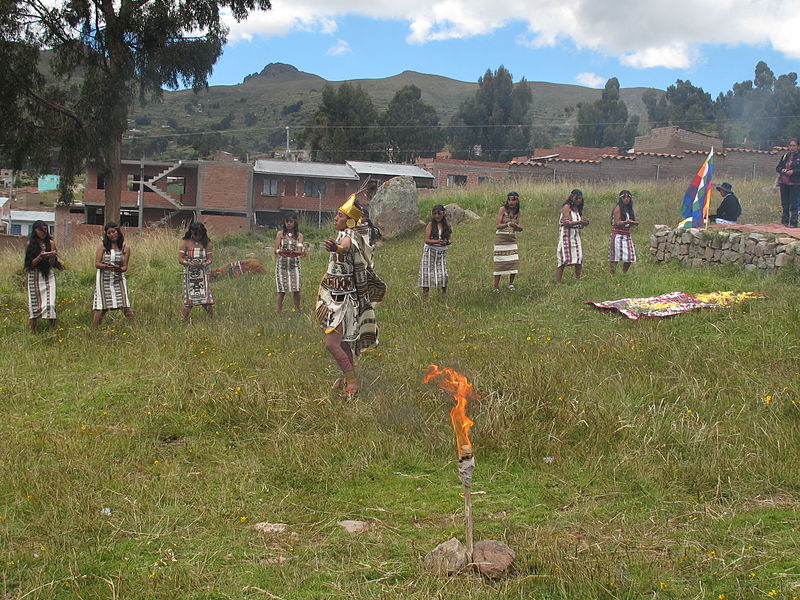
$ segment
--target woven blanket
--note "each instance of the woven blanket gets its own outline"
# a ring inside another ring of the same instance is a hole
[[[212,271],[211,276],[213,279],[222,278],[232,278],[246,273],[253,274],[262,274],[267,272],[261,262],[255,259],[246,259],[241,261],[235,261]]]
[[[584,303],[603,309],[610,309],[617,310],[631,320],[637,320],[642,317],[665,317],[683,313],[702,308],[715,308],[728,307],[752,298],[764,298],[765,294],[761,292],[744,292],[723,291],[695,294],[694,295],[682,292],[672,292],[658,296],[641,298],[626,298],[618,300],[595,302],[589,301]]]

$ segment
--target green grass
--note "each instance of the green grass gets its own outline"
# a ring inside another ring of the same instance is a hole
[[[800,416],[798,275],[793,269],[771,276],[731,267],[698,269],[649,261],[649,236],[653,223],[675,224],[683,185],[630,185],[642,226],[634,235],[640,260],[627,275],[607,275],[608,219],[618,188],[585,187],[590,227],[584,231],[585,277],[577,283],[568,270],[563,288],[553,286],[558,209],[568,187],[518,187],[522,197],[521,271],[516,293],[490,294],[493,218],[506,188],[432,194],[420,202],[423,217],[434,203],[458,202],[485,217],[456,227],[450,254],[451,289],[447,306],[434,293],[423,303],[415,287],[422,232],[385,243],[376,253],[377,270],[389,285],[389,295],[378,311],[382,345],[358,361],[365,385],[360,397],[348,401],[329,389],[337,371],[308,312],[327,256],[317,250],[304,263],[304,312],[275,317],[272,275],[216,281],[217,321],[195,310],[187,328],[179,324],[181,271],[175,259],[179,237],[156,233],[134,240],[129,281],[137,321],[110,312],[100,330],[90,329],[94,247],[85,246],[62,252],[69,268],[59,276],[59,329],[28,335],[19,254],[0,253],[0,415],[0,599],[441,598],[791,598],[800,596],[799,471]],[[420,378],[430,362],[453,367],[469,376],[481,397],[470,405],[477,462],[474,491],[475,539],[502,539],[517,552],[516,574],[500,583],[472,575],[441,579],[423,571],[420,558],[453,534],[463,540],[463,505],[448,414],[452,399]],[[730,289],[764,291],[768,297],[734,307],[637,322],[583,305],[584,300]],[[253,256],[272,266],[272,235],[216,239],[216,264]],[[774,222],[779,199],[760,182],[737,182],[747,222]],[[250,527],[260,521],[288,523],[291,536],[263,537]],[[335,523],[348,518],[369,520],[372,529],[349,536]]]

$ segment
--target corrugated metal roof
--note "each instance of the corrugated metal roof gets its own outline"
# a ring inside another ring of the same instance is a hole
[[[424,169],[414,165],[359,161],[346,161],[346,164],[359,174],[368,174],[396,176],[405,176],[419,178],[434,179],[433,175]]]
[[[10,210],[10,220],[14,221],[33,222],[39,220],[50,222],[55,222],[55,212],[43,211]]]
[[[358,180],[359,178],[355,171],[347,165],[310,162],[267,160],[256,160],[254,168],[256,173],[266,174],[285,175],[306,177],[327,178],[335,179]]]

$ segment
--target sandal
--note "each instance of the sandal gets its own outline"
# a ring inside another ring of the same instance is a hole
[[[360,389],[360,385],[358,381],[352,381],[354,382],[349,382],[345,384],[344,390],[344,394],[349,398],[355,396],[359,393]]]

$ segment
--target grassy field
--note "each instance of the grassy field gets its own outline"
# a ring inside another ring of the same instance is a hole
[[[196,310],[188,327],[179,323],[181,272],[175,257],[179,235],[155,234],[134,240],[129,279],[136,321],[111,312],[99,330],[90,329],[94,247],[84,246],[61,252],[69,268],[59,275],[59,329],[29,335],[19,254],[0,253],[0,440],[0,599],[395,599],[582,598],[732,599],[800,597],[800,410],[798,273],[748,274],[735,266],[701,269],[651,263],[648,245],[653,223],[675,224],[684,184],[630,185],[641,226],[634,235],[640,260],[627,275],[607,273],[608,218],[619,188],[585,187],[590,227],[584,231],[585,270],[580,283],[567,271],[563,288],[553,285],[557,214],[568,187],[522,187],[521,271],[516,292],[490,293],[493,217],[507,189],[442,193],[422,199],[423,215],[434,203],[456,201],[485,217],[456,227],[449,260],[452,287],[447,305],[434,293],[423,303],[415,289],[422,232],[385,243],[376,253],[376,268],[389,285],[389,295],[378,311],[382,345],[359,361],[365,390],[352,401],[329,389],[338,372],[308,311],[327,257],[316,251],[304,263],[304,312],[275,315],[272,275],[216,282],[217,321]],[[452,399],[420,378],[429,363],[453,367],[469,377],[481,397],[470,405],[477,465],[474,476],[475,539],[500,539],[517,551],[516,573],[499,583],[471,575],[443,579],[424,572],[420,558],[451,535],[463,538],[463,505],[448,414]],[[586,306],[582,302],[678,291],[762,290],[768,297],[734,307],[637,322]],[[779,200],[762,182],[734,182],[747,222],[775,222]],[[272,267],[271,236],[216,238],[216,264],[254,256]],[[251,527],[262,521],[287,523],[290,533],[269,537]],[[366,519],[371,530],[350,535],[336,524],[343,519]]]

